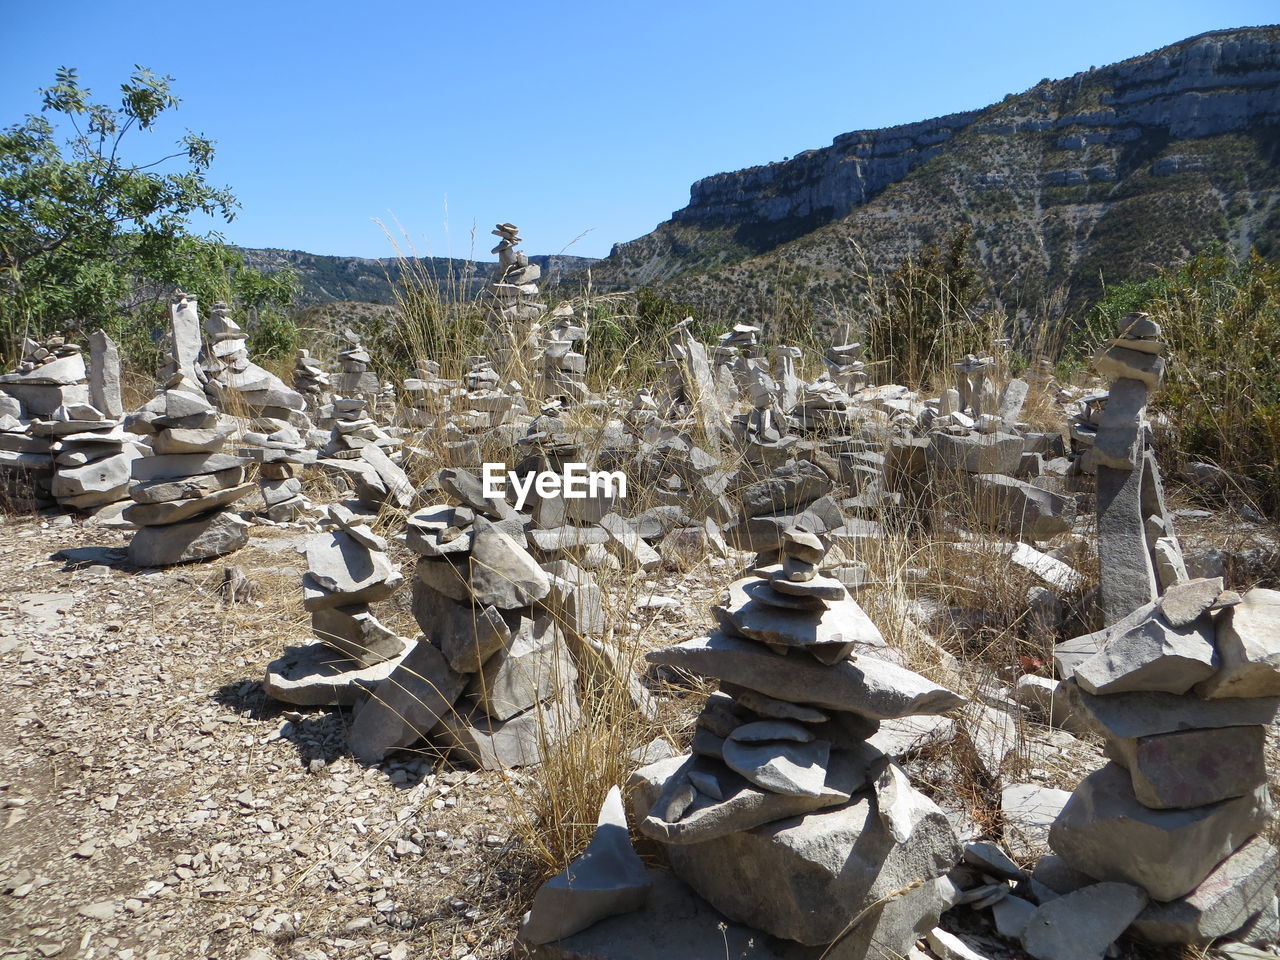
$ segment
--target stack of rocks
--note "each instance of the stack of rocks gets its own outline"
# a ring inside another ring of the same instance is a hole
[[[566,401],[581,402],[587,398],[588,392],[585,384],[586,357],[574,347],[585,342],[586,330],[576,322],[570,305],[562,304],[553,312],[551,325],[546,329],[545,334],[540,390],[540,395],[544,397],[559,397]]]
[[[994,384],[986,374],[995,367],[995,360],[991,357],[980,358],[972,354],[968,354],[959,362],[952,366],[957,372],[959,403],[959,411],[970,413],[975,419],[985,414],[995,414],[997,392]]]
[[[795,438],[788,437],[789,421],[778,404],[776,383],[762,370],[755,369],[746,383],[746,392],[753,409],[746,414],[732,419],[732,427],[734,435],[748,463],[774,465],[785,462],[790,456],[789,450]]]
[[[1165,503],[1159,469],[1149,442],[1145,412],[1150,394],[1159,389],[1165,370],[1160,327],[1145,314],[1132,314],[1121,319],[1118,334],[1093,360],[1097,371],[1113,380],[1100,420],[1091,453],[1096,466],[1099,564],[1107,574],[1099,583],[1104,626],[1112,624],[1155,599],[1165,589],[1187,576],[1181,553]]]
[[[217,302],[203,323],[209,346],[202,363],[205,390],[222,410],[243,417],[268,418],[304,431],[311,429],[311,423],[305,412],[306,400],[301,393],[292,389],[277,377],[250,360],[247,349],[247,334],[230,318],[230,309],[225,302]]]
[[[218,412],[201,391],[180,372],[169,379],[161,393],[126,419],[126,430],[146,437],[155,455],[133,461],[129,498],[135,502],[123,512],[124,519],[140,528],[129,544],[129,561],[139,567],[164,566],[221,556],[243,547],[248,541],[249,524],[227,508],[253,490],[253,483],[245,483],[243,461],[237,456],[221,451],[231,431],[221,423]]]
[[[266,518],[274,522],[284,522],[296,519],[312,505],[302,493],[302,474],[305,466],[316,462],[316,452],[307,449],[304,439],[292,426],[283,425],[269,433],[247,430],[241,437],[242,442],[251,445],[239,450],[240,456],[259,463],[259,488],[264,501]],[[277,421],[266,421],[274,427]]]
[[[789,414],[796,406],[804,384],[795,371],[795,362],[803,355],[799,347],[780,345],[775,347],[772,352],[773,375],[777,385],[777,402],[784,413]]]
[[[546,748],[568,734],[577,722],[576,670],[554,611],[551,579],[526,550],[520,520],[496,521],[501,505],[484,500],[472,486],[458,487],[451,471],[440,482],[465,496],[468,506],[435,506],[409,518],[407,545],[419,555],[414,582],[413,613],[425,635],[357,712],[350,737],[352,751],[361,762],[378,762],[390,751],[427,739],[440,750],[451,750],[485,770],[539,763]]]
[[[33,421],[30,428],[32,437],[46,438],[52,445],[55,467],[50,491],[60,505],[78,510],[101,508],[127,499],[133,462],[147,453],[140,441],[123,431],[118,417],[108,419],[92,404],[73,404],[60,407],[49,418]]]
[[[381,393],[381,385],[375,373],[370,370],[371,357],[354,332],[345,328],[342,332],[346,343],[342,350],[338,352],[338,361],[342,371],[333,377],[333,389],[339,396],[375,399]]]
[[[735,355],[744,358],[754,358],[759,344],[760,327],[740,323],[718,338],[719,347],[736,351]]]
[[[864,371],[865,363],[860,360],[862,345],[856,342],[829,346],[824,353],[824,360],[829,378],[847,394],[854,393],[867,385],[868,378]]]
[[[508,379],[533,370],[537,347],[537,322],[546,306],[536,300],[540,292],[536,281],[541,277],[541,267],[529,262],[527,255],[515,248],[522,242],[518,227],[510,223],[499,223],[492,232],[500,240],[492,251],[499,259],[489,288],[495,299],[496,323],[491,338],[495,346],[494,354],[500,368]]]
[[[291,377],[293,389],[303,396],[310,414],[315,417],[321,408],[328,402],[331,386],[329,376],[306,349],[298,349]]]
[[[880,632],[839,583],[817,573],[825,552],[819,537],[792,528],[782,538],[782,561],[731,585],[725,604],[716,608],[719,632],[647,655],[650,662],[719,680],[721,690],[708,699],[697,723],[691,754],[657,762],[632,775],[633,809],[641,832],[664,843],[674,873],[727,917],[779,937],[811,945],[832,945],[831,957],[906,956],[913,943],[955,900],[958,891],[947,875],[963,852],[943,811],[911,786],[903,772],[869,741],[882,720],[951,711],[965,703],[962,697],[878,656],[887,652]]]
[[[485,356],[468,357],[469,369],[463,378],[464,396],[459,399],[459,410],[454,422],[463,430],[485,430],[511,422],[517,414],[527,413],[527,409],[517,382],[512,381],[503,390],[499,375],[492,362]]]
[[[0,376],[0,391],[20,402],[23,418],[49,417],[59,407],[90,402],[86,369],[80,347],[55,334],[42,344],[23,338],[22,355],[17,371]]]
[[[425,366],[414,371],[413,377],[404,379],[401,386],[404,403],[398,407],[398,423],[406,427],[417,428],[439,426],[448,407],[450,391],[457,386],[457,382],[439,378],[439,364],[434,361],[427,361]]]
[[[369,414],[367,401],[363,398],[346,398],[336,397],[327,409],[334,421],[329,441],[319,454],[323,459],[317,462],[333,474],[343,477],[352,484],[358,499],[375,506],[389,503],[398,507],[407,507],[412,499],[413,487],[407,476],[394,458],[400,454],[400,441],[389,434]]]
[[[1093,450],[1102,410],[1106,405],[1107,393],[1088,393],[1074,402],[1075,410],[1068,425],[1072,453],[1074,453],[1077,472],[1091,475],[1095,473],[1096,467]]]
[[[846,391],[835,379],[825,375],[811,383],[804,384],[800,392],[797,404],[790,413],[789,419],[796,428],[803,431],[822,433],[839,433],[848,430],[853,417],[851,399]]]
[[[312,629],[319,642],[289,649],[267,667],[264,690],[278,700],[301,705],[352,705],[363,690],[386,679],[400,663],[412,642],[385,627],[370,610],[370,604],[390,598],[403,582],[399,569],[389,558],[387,542],[340,505],[329,506],[326,518],[332,529],[309,537],[306,548],[308,571],[303,578],[304,606],[310,613]]]
[[[1228,934],[1240,940],[1275,940],[1280,931],[1275,900],[1280,854],[1260,833],[1270,814],[1265,748],[1267,730],[1280,704],[1280,592],[1256,588],[1241,598],[1216,578],[1181,582],[1104,632],[1100,651],[1077,662],[1063,689],[1078,716],[1104,738],[1111,763],[1082,780],[1048,835],[1052,850],[1079,876],[1066,876],[1073,889],[1098,881],[1122,882],[1142,889],[1132,900],[1132,933],[1152,942],[1201,945]],[[1062,877],[1047,863],[1036,873]]]
[[[806,460],[788,462],[757,480],[758,475],[746,474],[740,478],[741,485],[735,492],[740,504],[740,517],[724,529],[725,538],[737,549],[757,551],[765,562],[774,562],[783,542],[784,532],[793,527],[803,528],[813,534],[823,534],[842,525],[843,519],[838,504],[828,495],[833,489],[833,479],[818,465]]]

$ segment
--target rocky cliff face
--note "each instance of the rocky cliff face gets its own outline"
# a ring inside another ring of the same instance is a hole
[[[674,295],[709,304],[732,287],[771,289],[790,284],[798,295],[827,296],[844,281],[850,249],[861,250],[871,271],[889,269],[920,246],[961,225],[969,227],[992,274],[1021,301],[1062,289],[1077,302],[1096,289],[1099,271],[1114,281],[1185,255],[1213,241],[1280,252],[1280,26],[1211,32],[1139,57],[1037,86],[980,110],[882,130],[853,132],[785,161],[705,178],[692,185],[690,203],[646,237],[621,245],[592,272],[597,285],[666,284]],[[759,310],[762,304],[736,289],[739,301]]]

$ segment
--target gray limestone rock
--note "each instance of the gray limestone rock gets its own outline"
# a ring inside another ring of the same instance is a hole
[[[844,659],[858,644],[879,648],[885,644],[882,635],[858,604],[851,599],[838,600],[816,610],[786,610],[761,601],[756,585],[763,582],[751,577],[733,583],[728,590],[726,605],[712,608],[718,619],[736,633],[752,640],[808,650],[826,664]]]
[[[887,895],[917,881],[927,882],[943,876],[959,859],[961,850],[946,815],[922,794],[910,798],[910,839],[900,842],[886,825],[874,798],[862,792],[843,806],[779,820],[698,843],[669,845],[667,852],[675,872],[730,919],[748,922],[769,933],[808,944],[827,944],[842,936],[853,919],[866,909],[874,909]]]
[[[1187,625],[1198,619],[1204,612],[1212,608],[1224,589],[1222,577],[1188,580],[1167,589],[1157,602],[1157,607],[1166,622],[1171,626],[1177,628]]]
[[[169,502],[184,499],[202,497],[242,483],[244,479],[244,467],[237,466],[220,472],[193,477],[132,484],[128,490],[129,498],[135,502],[149,504]]]
[[[1218,865],[1189,895],[1172,901],[1150,903],[1134,921],[1129,932],[1147,942],[1200,946],[1238,931],[1255,915],[1268,908],[1274,901],[1276,888],[1280,881],[1280,853],[1263,837],[1255,837]]]
[[[1167,901],[1190,894],[1219,863],[1264,827],[1269,807],[1265,785],[1244,796],[1189,810],[1151,810],[1138,802],[1127,770],[1112,762],[1083,779],[1049,832],[1052,849],[1073,867],[1099,879],[1127,882],[1142,887],[1156,900]]]
[[[738,738],[739,730],[755,728],[758,724],[747,724],[734,731],[724,743],[722,756],[726,765],[755,785],[770,792],[790,795],[819,796],[824,790],[831,745],[828,741],[811,739],[807,742],[798,742],[793,739],[768,741]]]
[[[452,670],[437,647],[425,640],[417,643],[408,651],[393,672],[373,689],[367,701],[357,710],[349,734],[349,747],[358,761],[365,764],[379,763],[390,751],[410,746],[428,735],[444,715],[450,714],[466,683],[466,678]]]
[[[313,611],[329,607],[373,602],[388,598],[398,588],[403,578],[385,553],[372,551],[345,531],[339,530],[311,535],[307,540],[306,553],[308,571],[304,576],[304,608]]]
[[[1029,919],[1021,937],[1024,948],[1037,960],[1103,960],[1106,950],[1126,929],[1147,903],[1148,898],[1144,890],[1126,883],[1103,882],[1066,894],[1043,905]]]
[[[382,625],[369,610],[365,603],[349,606],[331,607],[313,611],[311,615],[312,630],[318,639],[345,654],[360,665],[367,667],[399,657],[408,645],[407,641]]]
[[[612,513],[601,518],[600,525],[609,536],[604,546],[626,569],[637,569],[647,571],[656,569],[661,563],[661,555],[645,542],[627,520],[616,514]]]
[[[512,634],[512,621],[517,619],[515,614],[505,616],[493,606],[479,607],[457,602],[417,579],[412,590],[412,608],[415,619],[425,635],[439,643],[443,653],[453,669],[460,673],[472,674],[480,670],[482,664],[510,642]]]
[[[819,795],[782,794],[760,789],[719,762],[685,755],[654,763],[638,771],[629,779],[629,790],[639,831],[666,844],[699,843],[780,819],[842,804],[868,783],[869,769],[883,761],[880,753],[867,745],[851,750],[836,750],[830,754],[823,791]]]
[[[596,831],[588,847],[561,872],[540,887],[519,931],[519,938],[526,943],[541,944],[571,936],[607,917],[640,909],[647,898],[651,883],[644,865],[631,845],[620,789],[616,786],[610,788],[598,817]]]
[[[975,501],[984,519],[997,529],[1020,539],[1031,540],[1044,540],[1069,531],[1075,516],[1074,500],[1012,477],[994,474],[978,474],[973,481]]]
[[[222,511],[194,520],[164,526],[140,528],[135,534],[128,547],[129,562],[136,567],[161,567],[224,556],[242,547],[248,542],[250,524],[232,512]]]
[[[1081,717],[1095,730],[1110,739],[1134,738],[1185,730],[1238,726],[1269,725],[1274,719],[1280,706],[1280,698],[1242,698],[1206,700],[1194,696],[1147,692],[1097,696],[1081,691],[1073,681],[1064,681],[1059,688],[1073,693],[1072,700],[1079,703]]]
[[[550,615],[543,613],[534,618],[522,618],[510,641],[485,660],[480,671],[473,676],[466,692],[491,718],[504,721],[545,699],[572,695],[577,674],[559,629]]]
[[[162,480],[177,481],[201,475],[219,473],[242,465],[242,459],[232,454],[215,452],[211,453],[172,454],[141,458],[132,462],[132,479],[137,483],[144,484]]]
[[[500,610],[518,609],[545,598],[550,590],[550,583],[547,575],[529,553],[496,525],[482,517],[477,517],[474,523],[475,535],[470,557],[469,582],[473,601],[480,606],[492,605]]]
[[[827,494],[832,488],[832,480],[817,464],[801,460],[776,469],[771,477],[746,485],[739,493],[743,516],[748,517],[778,513],[802,507]]]
[[[121,364],[119,350],[114,342],[102,329],[93,332],[89,338],[91,361],[89,373],[89,402],[109,420],[117,420],[125,414],[121,392]]]
[[[718,632],[647,654],[649,662],[679,667],[701,675],[713,677],[753,689],[777,699],[858,713],[876,719],[946,712],[964,704],[964,698],[902,667],[871,657],[859,657],[827,666],[799,654],[781,658],[760,644]]]
[[[947,470],[960,473],[1013,475],[1019,467],[1024,447],[1024,438],[1015,434],[997,432],[989,435],[954,436],[946,433],[931,434],[926,454],[927,461],[933,470]]]
[[[1229,608],[1221,615],[1217,632],[1217,641],[1221,664],[1218,673],[1197,687],[1197,692],[1210,699],[1270,697],[1280,695],[1280,591],[1255,587],[1244,595],[1242,602]]]
[[[286,703],[308,706],[352,706],[363,691],[387,678],[399,664],[399,657],[382,661],[372,666],[365,666],[337,652],[325,643],[314,643],[299,647],[287,647],[281,656],[267,665],[263,688],[269,696]]]
[[[167,525],[183,521],[218,508],[226,506],[252,493],[255,487],[252,482],[222,489],[201,497],[150,504],[134,503],[124,509],[123,519],[140,527]]]
[[[466,560],[424,558],[419,560],[415,568],[415,575],[418,582],[438,593],[458,603],[468,604],[473,600],[468,580],[468,564]]]
[[[580,710],[576,697],[569,696],[541,702],[528,710],[505,721],[494,720],[478,707],[469,716],[460,716],[451,712],[442,718],[440,724],[432,733],[433,739],[481,769],[496,770],[541,763],[555,746],[573,733],[580,719]]]
[[[799,721],[805,723],[821,723],[831,718],[829,714],[805,705],[774,699],[751,689],[723,681],[720,685],[721,692],[728,694],[740,705],[760,716],[769,718]]]
[[[1100,568],[1108,573],[1099,581],[1104,625],[1111,625],[1124,618],[1136,609],[1152,603],[1159,595],[1145,530],[1142,491],[1143,469],[1119,470],[1099,465],[1097,473],[1098,546]]]
[[[1001,879],[1017,882],[1026,879],[1026,873],[1014,863],[1000,847],[987,841],[973,841],[965,845],[963,856],[964,862],[976,867],[984,873]]]
[[[1001,794],[1005,846],[1015,858],[1024,862],[1032,861],[1049,851],[1050,827],[1073,796],[1070,792],[1034,784],[1016,783],[1004,787]]]
[[[1147,403],[1149,390],[1139,380],[1121,379],[1112,384],[1093,445],[1093,453],[1098,464],[1121,471],[1134,470],[1139,464],[1143,450],[1143,416]]]
[[[1249,793],[1267,781],[1264,750],[1266,728],[1259,725],[1188,730],[1135,738],[1109,739],[1106,744],[1106,754],[1129,770],[1135,795],[1144,806],[1157,809],[1198,807]]]
[[[1129,629],[1111,631],[1102,649],[1075,668],[1074,676],[1082,690],[1096,695],[1148,691],[1181,694],[1213,675],[1219,663],[1214,644],[1214,622],[1207,616],[1202,616],[1181,627],[1172,627],[1158,613],[1154,613]]]

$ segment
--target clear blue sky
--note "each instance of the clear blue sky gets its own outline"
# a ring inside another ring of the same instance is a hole
[[[136,62],[173,77],[183,103],[171,124],[134,142],[134,158],[151,160],[187,127],[215,139],[218,151],[210,179],[233,188],[243,208],[222,234],[239,245],[378,257],[395,253],[375,219],[400,221],[421,254],[489,257],[491,224],[504,219],[520,224],[528,252],[605,256],[613,243],[641,236],[687,202],[689,184],[703,176],[791,156],[850,130],[881,127],[986,105],[1038,82],[1134,56],[1207,30],[1280,20],[1275,0],[1041,3],[1030,0],[994,3],[723,0],[485,3],[228,0],[210,4],[68,0],[57,4],[0,0],[5,39],[0,65],[0,127],[38,108],[36,89],[50,83],[58,65],[74,66],[99,98],[111,98]]]

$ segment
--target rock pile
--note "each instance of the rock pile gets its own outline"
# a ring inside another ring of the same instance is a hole
[[[528,256],[515,248],[522,242],[518,227],[510,223],[499,223],[491,232],[500,239],[491,252],[499,257],[489,290],[495,299],[495,328],[490,335],[495,346],[493,353],[499,368],[507,379],[534,370],[534,359],[538,351],[537,338],[537,323],[546,306],[536,300],[539,295],[537,281],[541,276],[541,266],[529,263]]]
[[[434,361],[427,361],[426,366],[414,371],[414,376],[403,381],[401,387],[402,396],[405,402],[398,408],[398,423],[409,428],[439,427],[448,421],[447,416],[451,392],[458,387],[457,381],[442,380],[439,376],[439,364]]]
[[[849,394],[855,393],[867,385],[868,377],[864,372],[865,364],[860,358],[862,349],[862,344],[855,342],[829,346],[824,353],[824,362],[827,368],[827,375],[840,389]]]
[[[334,422],[329,441],[321,451],[318,464],[332,474],[343,477],[351,484],[357,498],[374,507],[387,503],[400,508],[407,508],[412,500],[413,486],[396,460],[401,455],[399,439],[392,436],[370,415],[368,401],[363,397],[350,398],[336,397],[323,410]]]
[[[881,720],[947,712],[962,705],[965,699],[886,659],[882,635],[840,583],[818,573],[826,549],[818,536],[789,527],[781,539],[781,560],[731,585],[724,605],[715,608],[719,631],[648,655],[650,662],[719,680],[721,691],[709,698],[697,722],[691,755],[658,762],[634,774],[633,808],[643,833],[664,843],[674,872],[726,916],[780,937],[812,945],[835,944],[832,957],[902,955],[955,899],[956,889],[946,875],[961,857],[961,847],[944,813],[910,785],[904,773],[870,742]]]
[[[1280,932],[1275,889],[1280,878],[1280,853],[1260,834],[1271,811],[1265,755],[1266,732],[1280,707],[1280,592],[1256,588],[1241,598],[1216,578],[1182,582],[1107,630],[1100,651],[1077,662],[1065,687],[1079,717],[1103,737],[1111,763],[1082,780],[1050,831],[1050,844],[1064,864],[1080,875],[1074,887],[1097,881],[1121,882],[1141,888],[1131,933],[1158,943],[1202,944],[1243,929],[1253,938],[1273,939]]]
[[[292,389],[277,377],[249,359],[246,333],[230,318],[230,309],[226,303],[217,302],[203,323],[209,347],[203,354],[202,370],[206,392],[223,411],[242,418],[262,418],[269,419],[305,432],[311,429],[311,423],[305,412],[306,400],[300,392]]]
[[[249,525],[228,507],[252,491],[254,484],[244,482],[244,463],[238,456],[221,450],[232,432],[198,386],[179,373],[170,378],[160,393],[126,420],[126,430],[146,437],[155,455],[133,461],[129,497],[134,503],[123,511],[124,519],[140,527],[129,544],[129,561],[139,567],[165,566],[225,555],[247,544]]]
[[[346,345],[338,353],[338,361],[342,371],[333,377],[333,389],[337,395],[350,398],[361,397],[372,400],[381,393],[381,385],[376,374],[369,369],[371,357],[356,334],[348,328],[342,331]]]
[[[1093,360],[1098,372],[1113,379],[1092,447],[1097,476],[1098,549],[1100,566],[1109,573],[1099,582],[1104,625],[1110,625],[1154,600],[1161,591],[1188,576],[1164,499],[1159,470],[1149,443],[1145,412],[1150,394],[1159,389],[1165,370],[1160,327],[1145,314],[1130,314],[1121,320],[1117,336]]]
[[[329,400],[331,385],[329,376],[306,349],[299,349],[296,354],[295,364],[291,374],[293,389],[303,396],[310,414],[314,417]]]
[[[306,542],[307,573],[303,577],[304,608],[310,612],[312,629],[319,642],[285,650],[283,656],[268,665],[264,687],[270,695],[282,701],[302,705],[353,705],[363,690],[388,678],[413,644],[382,625],[371,611],[369,605],[389,598],[404,582],[398,567],[389,559],[387,542],[340,505],[329,506],[326,517],[332,529],[312,535]]]
[[[364,763],[378,762],[389,752],[428,739],[438,750],[450,750],[481,768],[492,769],[540,762],[544,749],[569,733],[577,722],[576,671],[557,612],[565,606],[554,597],[552,578],[525,549],[521,521],[501,518],[495,504],[478,497],[476,490],[456,486],[447,470],[440,484],[457,492],[466,505],[430,507],[409,517],[407,544],[419,557],[413,586],[413,612],[424,636],[357,712],[350,736],[351,751]]]
[[[543,349],[543,363],[539,395],[545,398],[558,397],[570,402],[582,402],[587,398],[588,392],[585,385],[586,356],[575,348],[585,343],[586,329],[575,321],[571,306],[563,304],[553,312],[551,325],[546,328]]]
[[[274,522],[286,522],[296,519],[312,505],[303,494],[302,479],[304,467],[317,461],[315,452],[306,448],[305,439],[290,425],[281,425],[272,432],[246,431],[241,436],[242,443],[251,444],[239,450],[240,456],[259,463],[259,487],[265,506],[266,518]],[[279,421],[266,421],[274,427]]]

